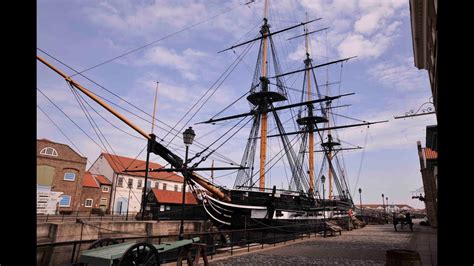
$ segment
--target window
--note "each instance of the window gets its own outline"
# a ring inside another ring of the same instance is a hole
[[[64,180],[69,181],[75,181],[76,174],[72,172],[65,172],[64,176]]]
[[[109,192],[109,187],[107,186],[102,186],[102,192]]]
[[[107,206],[107,198],[101,198],[100,202],[100,206]]]
[[[138,180],[137,184],[137,188],[141,188],[142,186],[142,180]]]
[[[167,186],[167,184],[165,183],[163,183],[163,190],[166,190]]]
[[[175,185],[174,187],[174,191],[178,191],[178,185]]]
[[[92,207],[93,203],[93,199],[86,199],[85,202],[85,207]]]
[[[47,147],[43,148],[40,152],[40,154],[52,156],[58,156],[58,154],[56,150],[54,148],[50,147]]]
[[[71,196],[67,195],[63,195],[60,197],[59,206],[62,207],[70,207]]]
[[[117,184],[118,187],[123,187],[123,177],[118,177]]]
[[[159,185],[160,183],[159,182],[155,182],[155,188],[158,189],[159,189]]]
[[[166,209],[167,211],[171,210],[171,206],[170,205],[166,205]]]
[[[133,180],[134,179],[130,178],[128,180],[128,188],[132,188],[133,186]]]
[[[151,181],[148,180],[147,183],[147,188],[151,188]]]
[[[165,205],[160,205],[160,212],[163,212],[165,209]]]
[[[47,165],[38,165],[37,168],[37,185],[45,186],[50,187],[52,186],[54,176],[55,172],[55,168]]]

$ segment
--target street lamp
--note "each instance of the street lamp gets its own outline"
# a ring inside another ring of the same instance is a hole
[[[322,175],[321,178],[322,185],[323,191],[323,202],[322,200],[323,206],[323,223],[324,237],[326,237],[326,220],[325,222],[326,217],[325,202],[325,188],[324,183],[325,185],[325,179],[326,179],[324,175]]]
[[[389,212],[390,206],[389,204],[388,197],[386,197],[387,209],[387,214]]]
[[[361,215],[362,220],[363,218],[362,203],[361,196],[361,194],[362,190],[360,187],[358,190],[360,197],[360,203]]]
[[[321,178],[321,180],[323,188],[323,201],[325,198],[325,188],[324,183],[325,185],[325,179],[326,179],[324,175],[322,175]]]
[[[126,219],[128,221],[129,208],[130,200],[130,194],[132,186],[131,182],[128,182],[129,193],[127,202],[127,206]]]
[[[186,147],[185,157],[184,166],[183,164],[184,176],[182,194],[182,214],[180,228],[179,236],[179,240],[185,239],[184,238],[184,226],[183,228],[184,220],[184,213],[185,197],[187,177],[187,169],[188,153],[189,145],[191,145],[195,136],[195,132],[193,131],[192,127],[187,128],[183,133],[183,140]]]
[[[386,212],[385,209],[385,202],[384,199],[385,201],[384,194],[382,194],[382,195],[383,204],[384,214]]]

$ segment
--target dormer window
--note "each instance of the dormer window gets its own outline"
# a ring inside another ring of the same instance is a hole
[[[51,147],[47,147],[43,148],[40,152],[40,154],[45,155],[54,156],[58,156],[58,154],[56,150],[57,149],[55,149]]]

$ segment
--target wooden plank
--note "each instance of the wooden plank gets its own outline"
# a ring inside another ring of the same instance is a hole
[[[120,244],[111,245],[83,251],[79,262],[96,263],[103,265],[110,265],[114,259],[120,259],[127,249],[133,245],[137,243],[133,242],[125,242]],[[100,264],[105,262],[103,261],[108,261],[108,264]]]

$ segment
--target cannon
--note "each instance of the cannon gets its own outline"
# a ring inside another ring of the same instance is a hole
[[[204,265],[208,265],[207,258],[205,252],[205,244],[198,243],[200,240],[199,236],[194,238],[156,245],[145,242],[139,242],[137,243],[132,241],[120,243],[113,239],[108,238],[98,240],[91,245],[88,250],[83,251],[80,257],[79,262],[83,265],[95,265],[99,266],[103,265],[112,266],[139,265],[161,265],[160,257],[167,252],[174,250],[179,249],[177,265],[181,265],[183,258],[186,258],[188,265],[197,265],[201,255],[204,260]],[[191,255],[191,248],[196,248],[197,252],[194,261]]]

